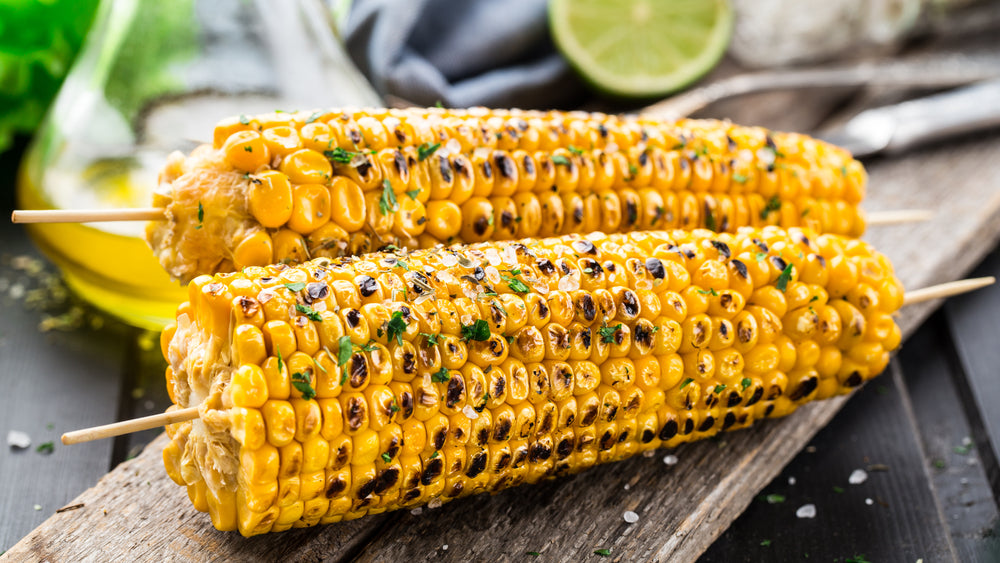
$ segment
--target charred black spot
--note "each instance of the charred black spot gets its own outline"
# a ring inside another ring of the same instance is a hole
[[[611,273],[615,273],[616,271],[616,266],[614,262],[610,261],[606,261],[603,265],[603,268],[607,271]]]
[[[707,408],[711,408],[715,406],[719,402],[719,398],[717,394],[711,393],[705,397],[705,404]]]
[[[553,450],[543,442],[536,442],[529,447],[529,460],[532,462],[544,461],[550,458]]]
[[[609,422],[614,420],[618,412],[618,405],[608,405],[605,414],[605,420]]]
[[[774,404],[769,404],[765,409],[764,416],[767,417],[771,415],[774,410],[775,406]]]
[[[677,434],[679,429],[677,421],[672,418],[664,424],[659,433],[659,438],[664,441],[668,440],[672,438]]]
[[[551,261],[547,259],[541,259],[536,262],[536,266],[538,267],[541,273],[548,275],[555,273],[555,268]]]
[[[378,475],[375,484],[373,492],[379,495],[392,487],[398,482],[399,476],[399,469],[395,467],[390,467]]]
[[[719,326],[719,333],[723,338],[727,338],[730,330],[731,322],[726,319],[721,319]],[[723,306],[728,308],[728,306],[731,302],[731,297],[727,293],[722,296],[729,299],[729,303],[723,303]],[[722,299],[719,300],[722,301]]]
[[[500,217],[500,223],[503,228],[508,229],[512,229],[515,224],[515,215],[509,210],[502,210]]]
[[[496,461],[494,467],[497,472],[501,471],[507,468],[512,460],[511,454],[506,452],[502,452],[499,457]]]
[[[715,422],[715,418],[711,415],[707,415],[698,429],[699,431],[704,432],[710,430],[714,426]]]
[[[305,301],[310,304],[316,300],[322,300],[329,296],[330,292],[329,286],[325,283],[319,282],[314,282],[306,285]]]
[[[637,316],[639,313],[639,302],[635,293],[630,290],[626,290],[622,293],[621,304],[622,308],[626,315],[631,318]]]
[[[661,260],[652,256],[651,258],[646,259],[645,264],[646,269],[653,278],[658,279],[664,279],[666,274],[665,269]]]
[[[581,420],[581,426],[586,427],[591,425],[596,419],[599,413],[599,409],[597,405],[592,404],[587,406]]]
[[[597,127],[599,135],[603,138],[607,138],[609,134],[609,132],[606,126],[602,123],[603,124],[598,124],[598,127]]]
[[[681,170],[685,170],[685,171],[690,168],[690,164],[686,158],[681,158],[679,161],[679,165],[681,169]]]
[[[742,396],[737,391],[733,391],[729,393],[727,403],[727,407],[733,407],[738,405],[742,400]]]
[[[572,453],[573,449],[573,442],[568,438],[563,438],[559,443],[556,448],[556,453],[559,460],[564,459]]]
[[[504,418],[497,422],[494,428],[493,437],[495,441],[503,442],[507,440],[510,434],[512,427],[512,422],[508,419]]]
[[[638,210],[636,202],[630,199],[626,201],[626,209],[627,225],[633,225],[637,222],[638,218]]]
[[[588,349],[592,346],[592,332],[589,327],[581,330],[579,334],[582,343],[585,348]]]
[[[588,273],[589,269],[589,275],[595,278],[603,274],[603,269],[601,265],[595,260],[586,258],[580,260],[579,264],[584,271],[584,273]]]
[[[493,177],[493,173],[492,166],[489,161],[483,161],[481,167],[483,175],[486,179],[490,179]]]
[[[494,385],[493,394],[494,397],[501,397],[504,395],[506,388],[506,379],[502,371],[497,377]]]
[[[759,386],[755,388],[753,393],[746,403],[746,406],[751,406],[757,403],[763,396],[764,388]]]
[[[470,478],[474,478],[480,474],[485,468],[488,460],[488,455],[484,452],[479,452],[473,456],[469,463],[469,465],[465,475]]]
[[[719,255],[728,260],[731,256],[731,251],[729,247],[726,243],[719,241],[713,240],[709,243],[718,251]]]
[[[648,347],[652,345],[652,335],[653,333],[649,326],[642,322],[636,324],[634,331],[634,338],[636,343]]]
[[[765,399],[769,401],[773,400],[781,396],[783,392],[782,388],[777,385],[772,385],[768,390]]]
[[[478,445],[483,445],[487,443],[489,439],[489,429],[485,427],[479,429],[476,439]]]
[[[438,157],[439,163],[439,169],[442,180],[446,183],[451,183],[453,180],[453,172],[451,164],[447,157],[440,156]]]
[[[545,434],[549,433],[552,429],[553,423],[553,416],[551,412],[549,412],[542,421],[540,426],[538,432]]]
[[[476,234],[481,236],[485,234],[490,224],[489,218],[484,216],[480,216],[474,220],[473,229]]]
[[[347,489],[347,484],[345,480],[339,477],[338,478],[331,480],[327,486],[325,492],[326,498],[332,499],[343,493]]]
[[[357,353],[352,356],[351,383],[354,387],[361,387],[364,383],[368,376],[367,358],[363,354]]]
[[[346,422],[351,429],[356,431],[360,429],[364,421],[363,415],[364,415],[366,404],[363,398],[359,397],[351,397],[348,401],[346,416]]]
[[[574,240],[571,244],[574,249],[578,252],[582,254],[590,254],[595,255],[597,254],[597,250],[595,246],[591,241],[587,240]]]
[[[345,319],[350,329],[357,327],[361,319],[360,312],[356,309],[349,309],[345,314]]]
[[[648,154],[644,151],[639,154],[638,161],[639,165],[644,167],[645,166],[646,166],[649,161]]]
[[[640,439],[642,443],[650,443],[656,436],[655,432],[651,429],[645,429],[642,433]]]
[[[584,217],[584,210],[582,202],[578,202],[573,208],[572,217],[573,221],[577,224],[582,224]]]
[[[376,479],[371,479],[359,487],[357,494],[357,499],[364,499],[370,496],[374,492],[376,485]]]
[[[525,173],[529,175],[535,175],[535,166],[533,158],[527,155],[525,155],[523,159],[523,165]]]
[[[772,265],[777,269],[781,271],[784,271],[788,264],[780,257],[776,256],[770,256],[769,259]]]
[[[362,296],[366,297],[370,296],[376,292],[378,288],[378,285],[375,279],[366,275],[361,275],[357,280],[359,290]]]
[[[337,450],[335,457],[335,462],[334,466],[338,468],[341,467],[347,463],[350,453],[349,446],[343,445]]]
[[[407,163],[407,159],[403,153],[397,149],[394,154],[393,161],[394,166],[397,172],[401,176],[407,176],[409,172],[409,167]]]
[[[613,447],[616,441],[616,436],[611,430],[607,430],[600,438],[598,444],[600,450],[605,451]]]
[[[421,483],[425,486],[432,484],[441,474],[443,467],[443,459],[439,456],[429,460],[425,463],[425,467],[421,477]]]
[[[736,422],[736,418],[735,414],[731,412],[727,412],[724,418],[722,426],[722,430],[725,430],[732,426]]]
[[[588,321],[593,321],[597,313],[595,304],[589,292],[584,292],[577,302],[577,307],[583,316]]]
[[[242,296],[238,298],[238,303],[244,315],[248,317],[254,316],[259,310],[259,302],[251,297]]]
[[[808,237],[799,231],[793,231],[791,234],[791,238],[796,241],[810,248],[811,243]]]
[[[549,309],[546,303],[540,300],[538,303],[538,315],[540,319],[544,320],[548,317],[549,313]]]
[[[409,490],[403,495],[404,501],[408,502],[417,499],[422,494],[420,489],[413,488]]]
[[[728,146],[729,151],[732,152],[737,151],[738,147],[737,143],[733,140],[731,136],[727,134],[727,138]]]
[[[440,450],[444,446],[447,435],[447,431],[444,427],[436,431],[433,437],[432,442],[436,450]]]
[[[359,130],[352,128],[348,130],[348,137],[354,144],[358,144],[362,142],[363,138]]]
[[[572,271],[572,270],[569,265],[565,260],[559,259],[558,264],[560,268],[564,275],[569,275]]]
[[[768,252],[769,250],[766,244],[761,240],[757,238],[753,238],[752,241],[762,252]]]
[[[861,374],[857,371],[853,371],[850,375],[845,382],[845,385],[849,387],[856,387],[860,385],[863,381]]]
[[[688,416],[684,423],[682,434],[685,435],[690,434],[694,429],[694,420]]]
[[[744,279],[748,279],[748,271],[746,265],[741,261],[737,259],[731,260],[731,264],[734,268],[739,276]]]
[[[416,372],[415,357],[413,353],[408,351],[404,353],[402,359],[402,369],[405,374],[413,374]]]
[[[453,483],[451,491],[450,496],[458,496],[464,489],[464,483],[460,481]]]
[[[514,162],[504,151],[498,151],[494,153],[494,162],[501,176],[505,178],[512,179],[516,176],[517,170]]]
[[[460,377],[451,377],[448,381],[446,392],[446,405],[450,408],[454,408],[457,403],[461,400],[465,392],[465,387],[464,380]]]
[[[409,418],[413,412],[413,395],[409,391],[405,391],[400,394],[399,401],[403,419]]]

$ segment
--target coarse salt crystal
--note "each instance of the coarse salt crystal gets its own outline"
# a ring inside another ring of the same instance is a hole
[[[442,265],[446,267],[452,267],[458,264],[458,259],[455,255],[448,253],[443,256],[442,261]]]
[[[655,450],[647,450],[642,453],[643,457],[650,458],[655,456],[656,454]]]
[[[566,275],[559,279],[558,286],[559,290],[566,291],[574,291],[580,288],[580,283],[579,276],[570,275]]]
[[[636,523],[639,519],[638,514],[633,511],[626,511],[623,515],[625,522],[630,523]]]
[[[427,503],[427,508],[431,509],[435,509],[440,507],[443,503],[441,500],[436,498]]]
[[[663,457],[663,461],[666,465],[671,466],[677,464],[679,460],[677,456],[670,454],[672,455],[667,455]]]
[[[487,260],[491,266],[498,266],[503,263],[499,254],[495,248],[489,248],[485,251],[485,255]]]
[[[800,507],[796,510],[796,516],[799,518],[815,518],[817,511],[815,504],[807,504]]]
[[[14,448],[25,449],[31,446],[31,439],[29,435],[23,432],[14,430],[10,430],[7,435],[7,445]]]
[[[868,475],[866,471],[862,469],[856,469],[850,474],[848,482],[852,485],[856,485],[864,483],[868,479]]]
[[[463,413],[467,418],[472,419],[476,419],[480,416],[471,405],[466,405],[463,409]]]
[[[23,297],[26,291],[25,288],[22,284],[15,284],[10,287],[9,294],[11,298],[17,300]]]
[[[874,504],[874,503],[873,499],[869,498],[866,498],[865,500],[865,504],[870,506]]]
[[[443,544],[442,546],[442,550],[447,551],[449,549],[449,545],[447,544]]]
[[[630,485],[627,483],[623,487],[626,491],[630,489]]]
[[[795,485],[797,481],[795,477],[794,476],[790,476],[788,479],[788,484],[791,485]]]
[[[417,516],[421,515],[423,511],[422,507],[413,508],[410,512],[412,515]]]

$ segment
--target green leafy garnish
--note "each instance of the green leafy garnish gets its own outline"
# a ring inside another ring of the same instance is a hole
[[[741,385],[742,389],[740,389],[744,391],[752,384],[752,380],[749,378],[743,378],[741,381]]]
[[[410,190],[405,192],[407,196],[411,199],[416,199],[417,195],[419,195],[420,191],[419,189],[413,189],[415,190]]]
[[[540,554],[539,552],[535,551],[529,551],[525,553],[528,555],[535,556],[539,556]]]
[[[759,262],[763,261],[767,256],[767,254],[763,252],[757,252],[755,256],[756,261]]]
[[[309,124],[314,122],[319,119],[322,115],[322,112],[318,111],[316,111],[309,116],[305,122],[305,124]]]
[[[694,381],[693,378],[688,377],[683,380],[679,388],[680,389],[682,389]]]
[[[49,442],[45,442],[41,444],[36,448],[36,452],[44,454],[49,454],[53,453],[54,449],[54,443],[50,441]]]
[[[766,220],[771,212],[779,211],[781,207],[781,203],[780,199],[776,196],[772,196],[768,201],[765,206],[760,213],[760,218]]]
[[[302,282],[297,282],[293,283],[286,283],[282,285],[290,291],[295,292],[302,291],[300,290],[304,289],[306,284]]]
[[[771,540],[769,539],[765,539],[760,542],[760,546],[767,547],[771,545]]]
[[[461,324],[461,336],[462,340],[487,341],[490,337],[490,332],[489,325],[486,320],[479,319],[470,325]]]
[[[841,494],[843,493],[845,489],[839,486],[834,486],[833,489],[835,493]]]
[[[391,403],[389,408],[390,414],[391,415],[401,410],[399,406],[397,404],[395,398]]]
[[[390,463],[392,459],[392,457],[387,453],[382,453],[381,455],[381,459],[386,463]]]
[[[705,219],[705,224],[706,228],[713,231],[717,231],[714,215],[711,209],[706,209],[707,213]]]
[[[598,329],[598,332],[602,343],[614,343],[614,335],[623,327],[622,322],[614,326],[603,326]]]
[[[571,162],[568,158],[563,155],[558,155],[558,154],[551,157],[553,163],[557,165],[570,166]]]
[[[325,157],[333,162],[343,164],[347,164],[351,163],[356,155],[361,153],[356,153],[345,150],[339,147],[323,152]]]
[[[572,154],[579,155],[583,154],[584,151],[572,145],[571,144],[568,148],[568,149]]]
[[[391,315],[391,317],[387,324],[386,332],[388,340],[391,341],[394,337],[396,340],[398,345],[403,346],[403,335],[407,328],[407,323],[402,312],[400,311],[394,311]]]
[[[737,173],[732,175],[732,180],[735,182],[740,183],[744,183],[748,181],[749,177],[745,175],[740,173]]]
[[[280,374],[284,369],[284,364],[281,352],[280,346],[276,346],[277,364],[278,370]]]
[[[440,142],[435,143],[431,145],[425,142],[421,144],[418,148],[418,160],[423,161],[432,155],[440,148],[441,144]]]
[[[199,201],[198,204],[198,209],[197,216],[199,224],[203,223],[204,217],[204,212],[203,205],[201,201]]]
[[[346,382],[348,378],[347,365],[351,357],[353,346],[350,337],[345,335],[339,338],[338,343],[339,347],[338,354],[338,363],[341,367],[342,371],[342,376],[340,381],[340,385],[343,386]]]
[[[449,381],[451,377],[448,368],[443,367],[437,372],[433,373],[431,377],[433,382],[442,383]]]
[[[811,209],[811,207],[808,207],[802,211],[800,215],[801,217],[805,217],[806,216],[810,213]]]
[[[251,124],[249,119],[246,115],[242,114],[240,114],[239,118],[239,122],[243,125],[247,125]]]
[[[709,288],[708,290],[695,290],[700,294],[705,295],[718,296],[719,295],[717,291],[713,288]]]
[[[793,266],[792,264],[788,264],[782,272],[777,279],[775,284],[776,288],[783,292],[785,292],[787,285],[791,278],[792,274]]]
[[[434,451],[429,457],[429,459],[434,459],[438,457],[439,453],[438,451]]]
[[[311,378],[309,373],[294,372],[291,377],[291,382],[294,388],[300,392],[304,400],[312,400],[317,394],[311,384]]]
[[[512,276],[503,275],[502,278],[508,285],[511,290],[516,293],[527,293],[531,290],[525,283],[513,276],[520,274],[520,270],[511,270]]]
[[[398,203],[396,197],[389,180],[383,180],[383,192],[379,199],[379,210],[382,215],[387,215],[391,212],[395,212],[398,208]]]
[[[308,318],[313,321],[322,321],[322,318],[319,313],[312,309],[312,307],[307,305],[301,304],[296,304],[295,307],[296,311],[303,314]]]
[[[714,387],[713,392],[713,393],[717,394],[722,392],[726,387],[726,385],[724,384],[719,384]]]
[[[427,333],[421,332],[419,334],[425,337],[425,341],[427,345],[432,346],[439,344],[440,335],[438,334]]]
[[[786,499],[785,495],[775,494],[769,494],[765,496],[766,503],[767,502],[770,504],[775,504],[784,503]]]
[[[599,549],[594,551],[594,554],[598,555],[602,557],[606,557],[610,555],[610,549],[604,548],[603,549]]]

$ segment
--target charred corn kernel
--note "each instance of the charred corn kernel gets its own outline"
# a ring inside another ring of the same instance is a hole
[[[440,242],[468,242],[581,232],[701,226],[728,233],[747,225],[809,226],[823,231],[855,236],[864,229],[864,218],[857,206],[864,194],[865,170],[845,152],[807,137],[712,121],[686,120],[665,123],[642,118],[576,113],[491,111],[480,108],[445,111],[417,108],[405,110],[304,112],[229,119],[216,126],[212,145],[170,163],[169,220],[149,226],[149,242],[170,273],[186,281],[198,274],[233,268],[231,257],[244,238],[262,229],[286,229],[308,236],[318,225],[292,213],[289,184],[329,186],[332,220],[346,231],[337,242],[316,249],[316,255],[332,257],[377,249],[389,244],[430,246]],[[208,207],[209,232],[215,233],[219,217],[225,217],[214,258],[204,256],[204,234],[191,229],[199,202]],[[275,241],[275,259],[306,260],[312,255],[288,253]],[[260,187],[266,174],[281,178],[271,190]]]
[[[789,413],[805,402],[848,392],[884,369],[901,336],[891,316],[901,294],[889,263],[867,245],[832,235],[770,227],[731,234],[705,230],[603,235],[372,254],[347,260],[323,258],[295,267],[276,265],[194,281],[189,304],[178,308],[179,323],[164,333],[168,388],[178,407],[201,404],[202,420],[171,425],[163,462],[173,480],[186,486],[196,508],[210,512],[215,526],[253,534],[336,521],[533,482],[665,445],[672,446]],[[854,286],[834,288],[835,270],[853,276]]]

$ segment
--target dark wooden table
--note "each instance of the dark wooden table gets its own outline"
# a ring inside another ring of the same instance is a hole
[[[1000,369],[1000,288],[995,287],[951,301],[906,342],[887,373],[858,392],[834,418],[700,558],[704,561],[947,561],[1000,561],[997,496],[1000,491],[1000,409],[1000,386],[991,383]],[[56,270],[35,251],[22,227],[0,220],[0,437],[15,429],[31,435],[32,446],[23,450],[3,446],[0,461],[0,552],[8,548],[157,435],[156,431],[66,448],[58,443],[58,435],[67,430],[158,412],[169,404],[162,382],[164,364],[159,355],[156,335],[124,326],[71,299],[58,301],[59,291],[34,292],[50,281]],[[13,207],[14,171],[23,145],[0,158],[0,218],[6,218]],[[778,115],[756,121],[780,127],[813,127],[799,115]],[[80,319],[80,326],[67,330],[40,330],[48,318],[60,315]],[[993,251],[980,266],[977,274],[1000,276],[1000,250]],[[1000,146],[1000,134],[987,134],[972,140],[973,146]],[[816,506],[815,518],[798,518],[795,511],[808,503]],[[868,474],[864,483],[851,484],[848,477],[859,468]],[[828,106],[845,103],[843,92],[828,94]],[[786,113],[774,99],[767,104],[778,113]],[[53,443],[51,454],[37,449],[48,441]],[[739,115],[739,111],[720,110],[720,114]],[[985,178],[999,186],[1000,179]]]

